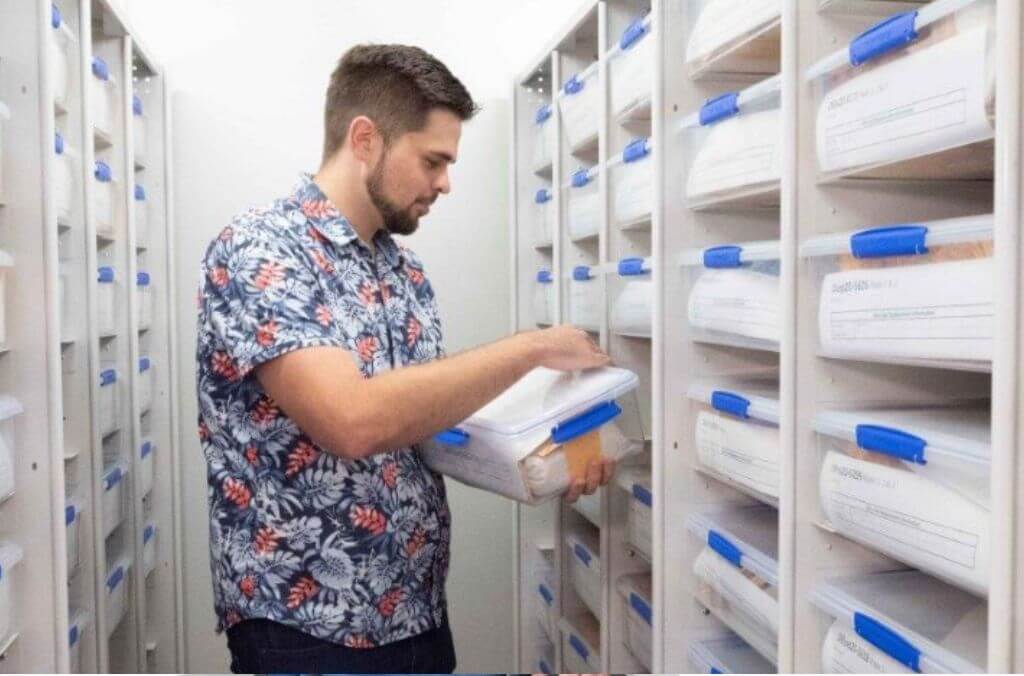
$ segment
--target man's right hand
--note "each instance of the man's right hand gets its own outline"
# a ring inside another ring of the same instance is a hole
[[[531,332],[525,335],[534,340],[538,346],[537,359],[540,366],[562,371],[575,371],[602,367],[610,364],[610,357],[599,348],[586,331],[569,325],[563,325]]]

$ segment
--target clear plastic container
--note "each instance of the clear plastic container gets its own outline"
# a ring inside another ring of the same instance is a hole
[[[64,21],[62,14],[56,4],[51,4],[51,29],[49,39],[49,63],[48,63],[52,95],[55,104],[66,110],[69,106],[71,96],[70,91],[70,74],[71,68],[70,47],[76,43],[75,37],[73,33]]]
[[[814,419],[821,462],[819,489],[822,509],[829,525],[842,535],[978,595],[987,596],[991,541],[990,489],[991,459],[989,411],[984,407],[939,409],[911,409],[887,411],[824,411]]]
[[[937,0],[916,10],[894,15],[876,24],[838,51],[809,68],[805,78],[813,84],[818,111],[815,123],[815,139],[819,167],[823,180],[852,174],[882,178],[927,179],[981,179],[993,177],[993,155],[995,79],[995,0]]]
[[[117,82],[105,60],[99,57],[93,56],[91,66],[92,76],[90,80],[90,106],[92,113],[92,122],[95,129],[108,136],[113,136],[114,122],[117,118]]]
[[[649,109],[652,97],[656,42],[650,35],[652,17],[648,15],[636,20],[628,26],[621,36],[617,44],[608,55],[609,62],[610,96],[612,114],[618,117],[625,116],[640,109]]]
[[[619,335],[643,338],[650,338],[651,334],[654,293],[651,262],[650,258],[626,258],[618,262],[617,275],[612,285],[612,293],[613,303],[609,320],[611,331]]]
[[[685,274],[689,276],[687,311],[693,341],[778,352],[782,328],[782,313],[780,289],[780,249],[778,240],[683,251],[680,260]]]
[[[732,635],[723,638],[692,642],[688,651],[689,661],[694,673],[701,674],[755,674],[776,673],[776,667],[766,660],[738,636]]]
[[[649,673],[652,669],[653,657],[653,631],[652,588],[650,575],[627,575],[619,578],[616,586],[626,605],[625,644],[630,653]]]
[[[10,109],[0,100],[0,203],[3,203],[6,194],[4,187],[5,186],[3,169],[5,164],[4,159],[4,148],[5,128],[11,117]]]
[[[133,95],[132,103],[133,121],[133,144],[135,157],[140,158],[145,158],[147,154],[147,123],[141,98],[137,95]]]
[[[577,241],[597,237],[600,231],[602,220],[602,209],[600,199],[599,184],[597,180],[600,170],[599,166],[589,169],[581,169],[574,173],[567,191],[567,229],[570,239]]]
[[[782,0],[682,0],[688,18],[686,54],[685,59],[692,77],[697,78],[709,73],[733,73],[772,74],[780,71],[781,12]]]
[[[538,504],[564,494],[574,478],[584,478],[588,462],[601,457],[619,460],[639,450],[645,435],[635,392],[639,381],[637,374],[621,369],[607,367],[574,373],[565,373],[544,368],[534,369],[508,390],[457,427],[444,432],[422,444],[421,453],[431,469],[470,485],[529,504]]]
[[[142,535],[143,553],[142,557],[144,576],[147,576],[155,570],[156,564],[156,552],[157,528],[154,522],[150,522],[144,527]]]
[[[541,628],[543,633],[551,642],[559,641],[557,599],[557,592],[554,551],[550,548],[543,548],[538,546],[534,563],[533,576],[534,607],[538,624]]]
[[[54,188],[54,197],[56,205],[58,222],[63,225],[71,225],[74,214],[74,206],[77,202],[78,190],[78,155],[66,145],[65,138],[59,133],[55,133],[55,152],[56,156]]]
[[[773,508],[765,506],[735,507],[715,513],[693,514],[687,519],[687,527],[701,545],[692,568],[698,582],[694,593],[697,600],[768,660],[776,665],[779,621],[778,590],[778,514]]]
[[[697,452],[697,464],[701,471],[734,488],[767,504],[777,506],[780,486],[779,462],[780,454],[778,384],[750,383],[720,383],[696,382],[687,391],[694,410],[694,441]]]
[[[536,286],[534,294],[534,320],[537,325],[552,325],[555,312],[555,300],[556,286],[550,270],[540,270],[536,277]]]
[[[22,560],[23,554],[21,547],[11,541],[2,541],[0,545],[0,641],[10,637],[15,628],[16,612],[14,605],[14,591],[15,583],[12,577],[16,568]]]
[[[534,172],[541,173],[551,169],[553,154],[556,145],[555,128],[552,107],[549,103],[540,107],[535,115],[534,142],[532,161]]]
[[[594,62],[584,70],[570,78],[565,84],[558,98],[561,115],[562,128],[570,151],[577,151],[597,142],[599,122],[602,103],[599,76],[598,62]]]
[[[98,269],[97,278],[98,283],[96,292],[97,306],[96,314],[98,331],[101,336],[114,334],[117,330],[116,312],[118,305],[119,285],[115,269],[106,265]]]
[[[136,288],[139,311],[139,330],[150,329],[153,319],[153,298],[151,284],[151,278],[148,272],[142,271],[138,271],[136,278]]]
[[[88,611],[79,610],[71,613],[69,624],[68,640],[70,655],[70,668],[69,673],[73,674],[82,673],[81,662],[81,650],[84,640],[84,635],[89,626],[89,622],[91,617]]]
[[[136,383],[138,390],[138,396],[140,411],[144,413],[150,410],[153,404],[154,388],[153,378],[154,379],[152,363],[148,355],[140,358],[138,366],[138,375]]]
[[[566,552],[570,579],[578,597],[597,619],[602,617],[602,598],[600,544],[596,533],[581,529],[566,533],[565,538]]]
[[[82,510],[77,499],[72,498],[67,500],[65,508],[66,546],[66,553],[67,569],[69,577],[76,571],[80,560],[80,546],[81,518]]]
[[[142,441],[139,447],[139,472],[141,495],[146,496],[151,493],[155,479],[155,460],[154,455],[155,449],[155,445],[150,438]]]
[[[740,91],[724,94],[708,100],[701,109],[683,120],[681,141],[686,163],[685,195],[688,208],[695,210],[726,206],[761,208],[779,206],[782,169],[783,137],[781,126],[781,76],[775,76]]]
[[[104,532],[104,537],[108,537],[125,519],[127,510],[128,494],[126,487],[126,480],[128,473],[128,466],[124,461],[118,461],[104,470],[102,503]]]
[[[595,273],[591,266],[578,266],[573,269],[571,278],[569,282],[569,320],[572,325],[594,332],[599,332],[602,324],[603,292],[603,279]]]
[[[812,594],[811,602],[822,611],[821,633],[824,637],[822,670],[826,673],[980,673],[986,672],[987,652],[987,602],[918,571],[897,571],[830,580],[819,585]]]
[[[537,191],[534,198],[534,207],[533,207],[535,235],[535,244],[542,247],[552,246],[554,239],[554,205],[552,193],[546,187]]]
[[[601,528],[601,497],[602,491],[599,490],[590,495],[581,495],[577,501],[572,504],[572,509],[581,515],[596,527]]]
[[[563,644],[563,665],[565,673],[590,674],[601,673],[600,634],[600,627],[597,621],[585,612],[571,618],[562,618],[560,622]]]
[[[107,436],[119,429],[120,421],[118,374],[117,369],[108,368],[101,371],[99,375],[99,387],[97,420],[101,436]]]
[[[114,633],[127,614],[129,595],[129,586],[131,567],[131,559],[124,557],[116,562],[108,571],[105,588],[107,596],[106,601],[106,624],[108,636]]]
[[[117,187],[119,183],[114,177],[111,167],[103,161],[96,161],[94,173],[95,226],[97,234],[111,238],[115,236],[115,210],[117,202]]]
[[[647,561],[652,561],[653,541],[652,531],[653,527],[652,513],[653,497],[650,467],[626,467],[619,470],[616,478],[618,485],[630,495],[626,534],[628,543]]]
[[[654,161],[652,153],[652,144],[650,138],[640,138],[630,142],[619,156],[608,163],[612,190],[612,216],[614,224],[621,229],[636,229],[650,224],[654,202]]]
[[[134,206],[133,204],[136,239],[136,247],[146,247],[149,243],[149,233],[148,202],[145,188],[137,183],[134,187]]]
[[[8,288],[10,281],[10,277],[13,271],[14,265],[14,259],[7,252],[0,250],[0,346],[8,346],[7,321],[7,301],[9,293]]]
[[[13,495],[16,489],[16,466],[15,462],[18,455],[18,450],[15,419],[25,411],[22,404],[11,395],[0,395],[0,503]]]
[[[801,256],[809,259],[819,290],[818,319],[821,356],[982,371],[990,370],[995,329],[994,301],[993,216],[984,215],[915,224],[903,224],[813,238],[801,246]]]

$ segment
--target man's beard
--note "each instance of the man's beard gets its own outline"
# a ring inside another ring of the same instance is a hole
[[[392,235],[411,235],[418,229],[419,217],[413,217],[408,210],[403,210],[385,197],[383,189],[384,168],[386,157],[386,153],[381,158],[366,183],[366,188],[372,203],[380,213],[383,219],[385,229]]]

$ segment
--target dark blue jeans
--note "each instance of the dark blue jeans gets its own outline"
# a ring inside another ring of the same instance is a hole
[[[447,674],[455,671],[456,659],[451,632],[448,624],[415,637],[373,649],[352,649],[316,638],[291,627],[267,620],[255,619],[241,622],[227,630],[228,644],[232,657],[231,669],[233,673],[372,674],[386,673],[393,674],[416,673]]]

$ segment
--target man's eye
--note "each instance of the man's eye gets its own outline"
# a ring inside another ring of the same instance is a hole
[[[427,160],[426,163],[429,169],[435,169],[439,168],[440,164],[439,162],[432,160]]]

